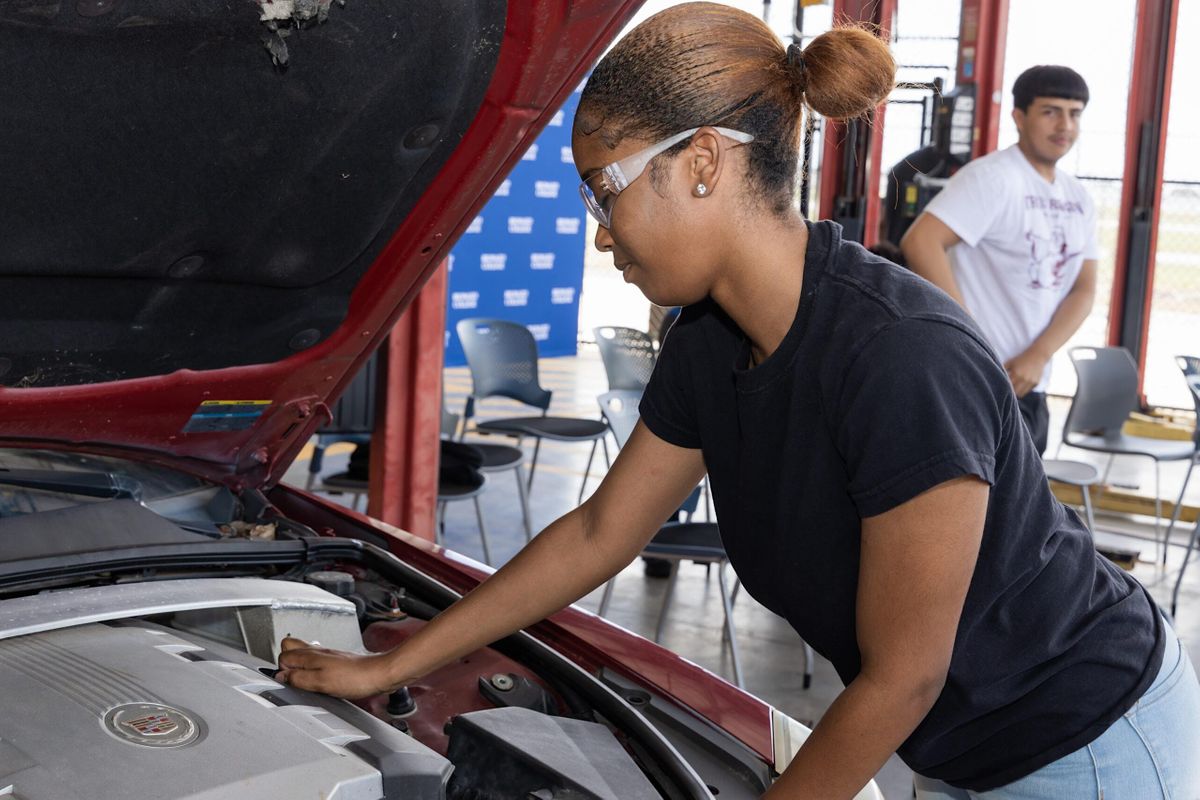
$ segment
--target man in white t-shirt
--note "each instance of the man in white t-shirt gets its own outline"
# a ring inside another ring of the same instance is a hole
[[[900,244],[910,268],[950,294],[972,315],[1008,370],[1023,415],[1039,451],[1046,450],[1049,417],[1045,399],[1051,359],[1088,317],[1094,298],[1098,252],[1093,202],[1077,179],[1056,169],[1056,163],[1071,149],[1079,133],[1079,121],[1090,95],[1081,75],[1064,66],[1037,66],[1026,71],[1015,81],[1013,118],[1019,133],[1018,144],[974,160],[958,171],[910,228]]]

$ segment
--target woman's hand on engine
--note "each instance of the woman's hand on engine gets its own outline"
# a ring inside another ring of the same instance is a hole
[[[280,682],[297,688],[319,692],[347,699],[357,699],[391,691],[396,685],[390,674],[389,662],[385,654],[364,655],[320,647],[318,643],[309,643],[293,637],[286,637],[282,640],[278,674],[274,677]]]

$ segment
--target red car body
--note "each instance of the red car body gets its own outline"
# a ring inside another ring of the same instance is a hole
[[[47,380],[37,364],[17,369],[21,354],[0,352],[0,448],[36,449],[108,456],[172,468],[224,486],[236,494],[261,490],[279,512],[325,535],[356,538],[383,535],[392,554],[462,594],[487,574],[479,566],[428,543],[280,482],[287,468],[329,414],[330,406],[381,342],[480,208],[640,4],[637,0],[515,0],[507,4],[498,55],[477,111],[456,145],[394,229],[353,286],[343,320],[317,342],[281,359],[200,369],[190,366],[187,356],[154,369],[104,373],[115,379]],[[714,675],[660,647],[586,612],[569,608],[533,628],[530,633],[591,672],[612,669],[731,734],[769,766],[775,761],[771,707]],[[0,9],[0,32],[25,35],[36,55],[39,38],[77,36],[70,46],[85,48],[96,40],[158,35],[154,18],[106,1],[63,5],[61,23],[47,24],[30,3]],[[35,326],[70,328],[72,320],[46,317],[56,283],[78,277],[106,291],[105,278],[124,277],[107,264],[59,269],[54,263],[28,265],[28,255],[0,248],[0,279],[7,281],[9,323],[27,333]],[[73,107],[69,90],[46,106],[17,88],[13,96],[37,111],[21,118],[36,120],[25,139],[9,137],[9,153],[59,126],[81,124],[76,114],[101,113],[84,101]],[[254,423],[240,428],[197,429],[191,424],[205,404],[253,401]],[[20,205],[28,186],[0,179],[0,230],[20,231],[38,216]],[[97,33],[82,27],[92,13],[112,13],[113,6],[125,19]],[[163,281],[164,292],[174,291],[189,269],[186,259],[173,262]],[[308,29],[289,38],[295,64],[307,58]],[[25,305],[12,299],[27,285],[40,304],[25,318]],[[50,172],[38,190],[53,198],[45,187],[76,180]],[[49,243],[70,234],[49,226],[38,233]],[[155,197],[118,197],[136,210],[138,204],[156,204]],[[344,9],[323,7],[330,17],[355,14],[354,0]],[[96,337],[84,336],[60,349],[90,346]],[[256,57],[278,56],[273,37]],[[9,49],[12,68],[24,56]],[[265,17],[272,0],[256,0],[263,11]]]

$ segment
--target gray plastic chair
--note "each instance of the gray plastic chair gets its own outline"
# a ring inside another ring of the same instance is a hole
[[[716,522],[691,522],[700,498],[699,485],[679,509],[685,520],[681,522],[669,522],[660,529],[642,551],[641,556],[670,561],[670,573],[654,636],[656,642],[661,641],[681,561],[690,561],[716,567],[718,582],[724,613],[724,637],[729,645],[736,686],[744,687],[732,611],[737,592],[737,586],[731,594],[726,583],[725,567],[729,563]],[[602,394],[597,398],[602,412],[620,448],[625,444],[637,424],[641,391],[617,390]],[[803,686],[807,689],[811,685],[814,656],[808,644],[804,642],[805,664]],[[615,583],[615,576],[606,583],[598,611],[599,616],[604,616],[611,600]]]
[[[613,326],[603,326],[592,329],[605,368],[610,391],[619,390],[642,391],[647,385],[656,360],[654,343],[649,334],[632,328]]]
[[[477,422],[474,427],[477,432],[516,437],[519,442],[526,436],[535,438],[535,447],[526,488],[531,488],[543,439],[570,442],[593,442],[579,493],[581,503],[598,443],[603,447],[605,462],[610,463],[606,440],[607,427],[602,421],[575,417],[548,416],[552,393],[542,388],[538,379],[538,350],[532,334],[522,325],[497,319],[472,318],[459,321],[455,326],[467,360],[473,383],[472,393],[467,397],[463,417],[469,423],[474,417],[477,404],[487,397],[505,397],[542,410],[542,415],[534,417],[513,417]]]
[[[1079,489],[1085,513],[1086,524],[1090,532],[1094,534],[1096,529],[1090,494],[1090,487],[1100,481],[1099,471],[1092,465],[1076,461],[1052,459],[1045,459],[1042,464],[1046,476],[1049,480],[1073,486]]]
[[[639,406],[643,391],[626,389],[624,390],[613,390],[599,395],[597,399],[600,406],[602,416],[612,433],[619,449],[625,445],[632,433],[639,419]]]
[[[1063,431],[1063,443],[1072,447],[1109,454],[1109,460],[1102,482],[1106,482],[1114,458],[1118,455],[1142,456],[1153,460],[1155,471],[1155,539],[1165,565],[1168,546],[1166,536],[1159,541],[1162,511],[1160,464],[1165,461],[1195,460],[1196,442],[1180,442],[1125,435],[1121,430],[1130,413],[1140,408],[1138,393],[1138,375],[1135,362],[1127,349],[1115,347],[1098,348],[1077,347],[1070,350],[1069,355],[1078,377],[1078,384]]]
[[[1182,372],[1192,397],[1197,417],[1197,427],[1193,439],[1198,453],[1192,460],[1176,503],[1173,515],[1165,537],[1169,537],[1180,516],[1184,496],[1192,470],[1200,454],[1200,357],[1188,356],[1176,356],[1176,362]],[[1200,534],[1200,519],[1198,519],[1189,538],[1188,545],[1172,593],[1171,612],[1173,617],[1177,612],[1177,603],[1183,576]]]

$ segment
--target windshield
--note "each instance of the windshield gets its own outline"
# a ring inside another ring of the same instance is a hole
[[[161,466],[117,458],[59,451],[7,449],[0,448],[0,519],[95,503],[109,502],[110,498],[95,496],[81,487],[77,494],[68,488],[73,478],[83,479],[98,475],[110,476],[114,485],[127,491],[143,505],[164,517],[186,526],[217,532],[216,526],[231,521],[235,508],[233,497],[225,488],[184,473]],[[36,480],[27,480],[23,486],[4,485],[5,475],[36,475],[40,473],[57,478],[52,488],[39,487]]]

